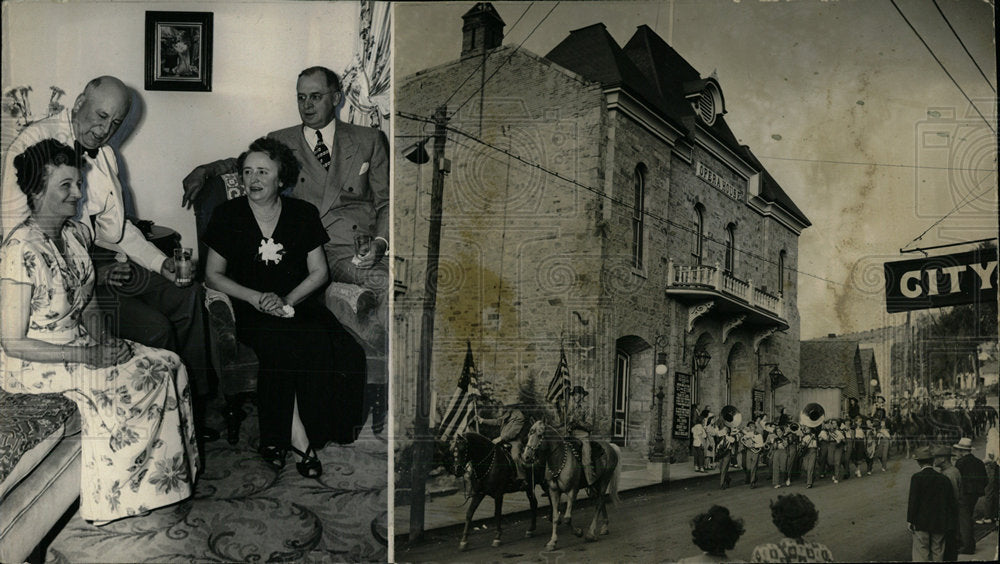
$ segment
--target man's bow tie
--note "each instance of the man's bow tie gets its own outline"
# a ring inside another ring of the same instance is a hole
[[[91,149],[85,147],[78,141],[74,141],[74,149],[79,157],[82,157],[83,154],[87,154],[90,158],[96,158],[99,151],[99,147]]]

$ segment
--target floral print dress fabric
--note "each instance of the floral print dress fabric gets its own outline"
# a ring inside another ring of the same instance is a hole
[[[128,341],[134,355],[124,364],[103,368],[92,368],[78,362],[34,362],[10,357],[0,348],[0,384],[8,393],[62,393],[77,403],[82,419],[81,517],[88,520],[111,521],[177,502],[191,496],[198,463],[187,371],[175,353]],[[14,230],[0,248],[0,278],[32,286],[27,337],[55,344],[81,346],[97,343],[82,323],[82,311],[93,294],[95,273],[87,251],[89,230],[70,220],[62,227],[67,257],[62,256],[53,242],[29,218]]]

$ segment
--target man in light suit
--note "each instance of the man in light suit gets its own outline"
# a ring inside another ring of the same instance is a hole
[[[384,354],[387,344],[389,274],[387,252],[389,244],[389,179],[386,146],[381,133],[373,128],[356,126],[336,119],[336,110],[344,97],[337,74],[323,66],[306,68],[299,74],[296,85],[297,104],[302,123],[267,134],[291,148],[302,169],[291,196],[310,202],[317,207],[330,240],[324,247],[332,281],[359,285],[374,292],[376,299],[368,318],[378,324],[376,348]],[[183,203],[188,206],[196,197],[208,177],[236,171],[236,159],[224,159],[196,167],[183,181],[184,192]],[[384,420],[385,392],[383,385],[367,390],[366,400],[374,412],[373,429],[378,433]]]
[[[180,289],[174,285],[175,262],[149,242],[141,231],[126,219],[122,185],[119,178],[117,156],[108,142],[118,129],[131,108],[131,92],[116,76],[102,76],[89,81],[71,108],[29,125],[15,139],[7,151],[0,190],[0,240],[29,216],[27,198],[18,187],[13,159],[27,148],[42,140],[52,138],[76,149],[85,165],[83,192],[85,197],[78,219],[94,233],[96,246],[105,249],[104,255],[116,254],[132,262],[97,261],[97,284],[95,292],[102,307],[113,307],[117,328],[109,328],[119,336],[151,346],[177,352],[187,365],[196,393],[194,405],[201,439],[214,440],[219,435],[201,425],[208,388],[205,330],[199,289],[195,286]]]

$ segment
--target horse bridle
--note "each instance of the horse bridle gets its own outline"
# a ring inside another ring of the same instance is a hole
[[[560,465],[553,473],[553,477],[557,479],[565,467],[568,461],[568,455],[570,448],[568,444],[565,444],[563,450],[562,459]],[[537,447],[531,447],[528,443],[525,446],[525,455],[526,457],[529,451],[533,453],[540,449]],[[539,447],[544,441],[544,427],[539,432]],[[531,434],[529,431],[529,439]]]
[[[462,437],[462,440],[466,442],[465,452],[468,459],[465,465],[469,467],[473,480],[479,480],[490,474],[496,461],[496,454],[497,448],[491,448],[487,457],[477,461],[472,459],[468,449],[468,441]],[[476,470],[477,466],[484,464],[489,459],[489,466],[484,474],[480,475]],[[457,459],[455,462],[455,469],[457,470],[459,466]],[[456,438],[456,449],[458,448]]]

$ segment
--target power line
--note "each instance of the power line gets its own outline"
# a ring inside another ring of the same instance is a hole
[[[771,156],[759,155],[757,158],[801,162],[809,162],[831,164],[884,167],[915,169],[943,170],[956,171],[983,172],[996,172],[996,169],[961,168],[942,166],[932,166],[909,164],[883,163],[856,161],[844,161],[820,159],[813,159],[786,157]]]
[[[451,126],[446,126],[447,130],[501,153],[530,167],[537,169],[543,173],[588,191],[615,204],[634,211],[636,207],[631,203],[611,195],[544,167],[537,163],[528,160],[508,150],[501,148],[464,131]],[[653,212],[644,209],[639,213],[664,225],[668,225],[689,233],[697,235],[697,231],[690,227],[676,222]],[[778,265],[776,260],[770,259],[746,249],[739,248],[734,245],[732,250],[769,264]],[[784,269],[826,282],[845,287],[849,285],[821,277],[807,272],[784,266]],[[420,122],[433,123],[432,119],[397,110],[396,115],[402,118]],[[703,233],[700,235],[707,241],[726,247],[728,243]]]
[[[991,124],[979,110],[954,78],[948,71],[944,65],[901,10],[894,0],[890,0],[893,6],[913,32],[925,47],[947,76],[958,89],[976,112],[983,120],[995,135],[996,131]]]
[[[992,91],[996,94],[996,90],[991,82],[970,52],[950,22],[941,9],[937,1],[938,0],[932,0],[939,13],[962,47],[965,52],[976,67]]]
[[[968,198],[973,192],[971,191],[949,212],[936,221],[919,235],[904,246],[903,248],[919,240],[927,233],[961,208],[977,200],[987,194],[994,191],[995,187],[991,186],[990,188],[980,193],[970,200]],[[978,183],[977,188],[986,180],[986,179]]]
[[[476,67],[456,88],[441,105],[446,105],[460,90],[464,84],[479,72],[483,65],[485,65],[488,58],[492,53],[486,53],[481,59],[480,63]],[[535,2],[531,2],[521,15],[510,27],[507,32],[508,34],[512,32],[527,12],[533,6]]]
[[[524,39],[520,42],[516,48],[512,49],[510,54],[505,60],[500,63],[489,77],[485,79],[481,85],[454,111],[453,115],[458,114],[462,107],[468,103],[478,93],[485,88],[485,84],[495,76],[504,65],[508,63],[523,45],[544,22],[558,6],[561,2],[556,2],[546,15],[540,20]]]

